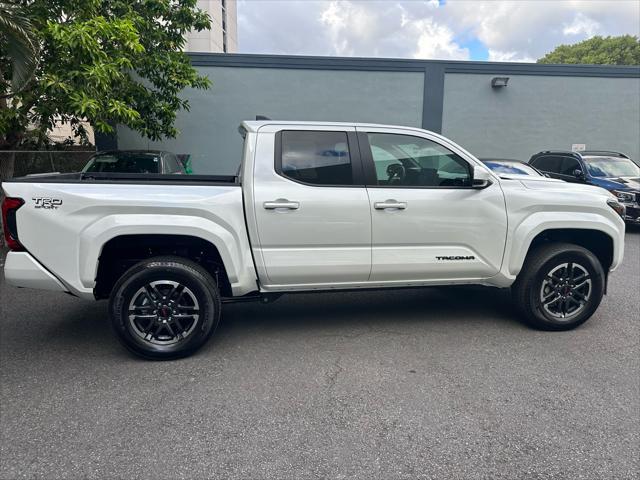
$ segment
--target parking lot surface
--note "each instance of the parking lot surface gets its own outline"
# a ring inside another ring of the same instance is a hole
[[[109,327],[106,302],[91,303],[61,294],[15,289],[0,281],[0,478],[376,478],[638,478],[640,467],[640,304],[640,228],[628,229],[625,262],[611,278],[609,293],[592,319],[576,331],[558,333],[536,332],[516,321],[507,291],[476,287],[285,296],[273,304],[238,304],[225,306],[222,323],[215,337],[195,357],[173,362],[146,362],[130,356],[117,342]]]

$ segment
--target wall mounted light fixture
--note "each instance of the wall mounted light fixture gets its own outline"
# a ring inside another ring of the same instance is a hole
[[[491,87],[494,88],[499,88],[506,87],[508,83],[509,79],[509,77],[493,77],[491,81]]]

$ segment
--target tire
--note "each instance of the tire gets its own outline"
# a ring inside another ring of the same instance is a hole
[[[221,310],[220,296],[216,283],[206,270],[192,261],[180,257],[165,256],[148,259],[135,265],[125,272],[115,285],[110,298],[109,309],[112,326],[119,340],[131,352],[146,359],[157,360],[168,360],[189,356],[204,344],[214,332],[219,322]]]
[[[597,309],[604,294],[605,282],[605,274],[599,260],[591,251],[577,245],[566,243],[554,243],[541,246],[529,253],[512,289],[513,299],[525,322],[534,328],[551,331],[569,330],[577,327],[589,319]]]

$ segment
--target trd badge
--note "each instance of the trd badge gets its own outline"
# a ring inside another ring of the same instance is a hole
[[[38,197],[36,198],[32,198],[35,204],[35,209],[56,209],[63,204],[62,199],[53,198],[45,197]]]

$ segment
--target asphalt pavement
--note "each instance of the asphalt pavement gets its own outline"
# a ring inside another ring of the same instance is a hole
[[[627,232],[625,262],[611,278],[609,293],[592,319],[575,331],[556,333],[534,331],[516,320],[508,292],[482,287],[457,287],[399,291],[289,295],[268,306],[256,303],[227,305],[217,335],[193,357],[175,362],[146,362],[129,355],[110,332],[106,302],[88,302],[62,294],[15,289],[0,281],[0,478],[252,478],[341,478],[536,479],[559,478],[630,479],[640,476],[640,228]]]

